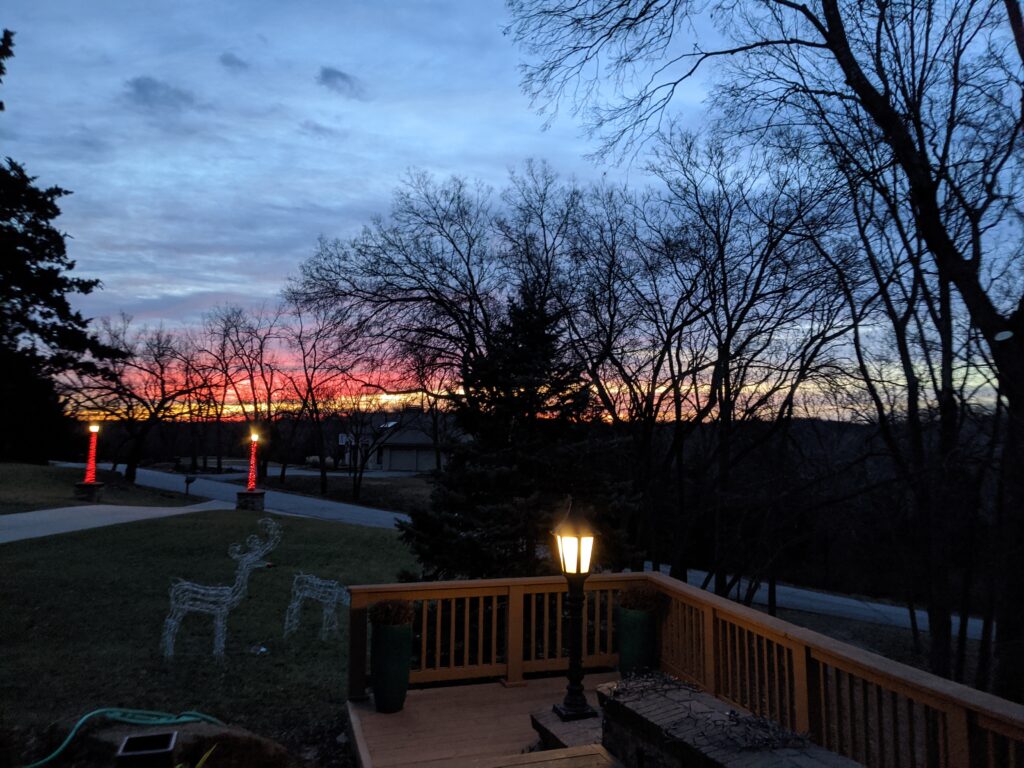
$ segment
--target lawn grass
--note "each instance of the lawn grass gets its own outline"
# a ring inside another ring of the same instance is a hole
[[[253,571],[248,596],[230,615],[225,660],[212,659],[212,618],[192,614],[181,623],[174,660],[166,664],[158,650],[173,576],[208,584],[231,584],[236,563],[227,556],[228,546],[258,532],[259,513],[217,510],[0,545],[0,603],[3,607],[3,660],[0,666],[0,728],[0,744],[11,743],[9,763],[17,766],[42,757],[81,715],[98,707],[115,706],[175,711],[196,709],[278,741],[316,765],[337,764],[339,750],[335,740],[343,730],[347,675],[347,611],[340,612],[340,637],[319,641],[320,611],[311,603],[305,607],[300,630],[286,642],[281,637],[293,576],[301,571],[351,584],[393,582],[399,570],[413,566],[413,558],[391,531],[300,518],[278,517],[284,531],[279,546],[268,557],[275,567]],[[263,656],[251,652],[253,646],[269,649]]]
[[[0,515],[42,509],[83,505],[89,502],[74,498],[75,484],[83,479],[83,469],[12,463],[0,463]],[[181,493],[144,488],[127,483],[120,474],[102,469],[98,474],[98,480],[105,483],[101,503],[136,506],[182,506],[198,503],[206,499],[192,495],[187,497]]]
[[[284,483],[279,482],[278,474],[271,470],[270,476],[260,482],[260,486],[270,490],[284,491],[319,497],[341,502],[354,503],[389,511],[408,513],[429,509],[433,483],[429,476],[423,475],[380,477],[363,477],[359,501],[352,500],[351,479],[348,475],[328,475],[328,494],[320,497],[320,478],[316,476],[295,476],[287,475]],[[247,478],[241,477],[223,478],[227,481],[243,485]]]

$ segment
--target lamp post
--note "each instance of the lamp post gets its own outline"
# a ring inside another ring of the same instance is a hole
[[[83,481],[76,483],[75,497],[96,503],[101,499],[104,484],[96,481],[97,475],[96,467],[98,435],[100,428],[98,424],[90,424],[88,428],[89,434],[89,444],[84,477]]]
[[[573,513],[571,498],[566,516],[553,532],[556,539],[561,569],[568,583],[568,594],[566,603],[569,615],[568,639],[569,661],[567,692],[563,703],[554,705],[553,709],[562,721],[578,720],[596,716],[597,712],[588,704],[584,695],[582,659],[583,647],[582,611],[584,596],[584,583],[590,571],[594,544],[594,534],[581,516]]]
[[[246,490],[236,493],[236,509],[243,510],[264,511],[264,491],[256,488],[257,474],[257,449],[260,437],[257,432],[251,432],[250,439],[249,469]]]

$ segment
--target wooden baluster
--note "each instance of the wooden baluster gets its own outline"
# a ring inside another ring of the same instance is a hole
[[[420,651],[421,659],[420,669],[425,669],[429,668],[427,653],[428,623],[428,609],[430,601],[424,598],[421,603],[421,647]]]
[[[560,591],[556,593],[556,650],[557,658],[563,658],[562,622],[563,614],[563,592]]]
[[[449,662],[448,667],[453,669],[456,665],[456,622],[457,602],[457,598],[452,598],[447,601],[450,605],[450,610],[449,647]]]
[[[523,612],[525,592],[522,585],[511,585],[508,589],[508,612],[506,645],[507,653],[507,669],[505,681],[506,685],[521,685],[523,680]]]
[[[703,647],[703,684],[706,691],[712,694],[717,694],[718,690],[716,668],[716,661],[718,656],[715,645],[715,627],[717,620],[715,609],[710,606],[704,606],[702,611],[703,635],[702,639]]]
[[[890,707],[892,726],[893,749],[895,756],[895,768],[900,768],[902,761],[902,743],[903,739],[900,738],[900,727],[899,704],[897,692],[892,691],[890,697]]]
[[[484,630],[484,618],[485,614],[484,609],[485,596],[478,596],[477,600],[478,608],[477,635],[477,665],[484,665],[484,648],[483,644]]]
[[[769,718],[771,714],[771,709],[769,701],[770,690],[768,680],[767,650],[768,644],[767,639],[762,636],[758,636],[756,640],[755,649],[755,658],[757,659],[760,673],[758,678],[759,682],[758,700],[759,704],[758,713]]]
[[[949,766],[954,767],[970,765],[969,735],[970,729],[969,714],[967,708],[959,707],[945,712],[946,732],[948,742],[946,752]],[[1014,745],[1012,741],[1008,744],[1009,752],[1010,768],[1013,768]]]
[[[611,654],[614,647],[614,618],[615,614],[613,605],[614,595],[613,591],[608,591],[608,609],[607,618],[608,622],[607,643],[607,652]],[[560,606],[560,597],[559,599],[559,608]]]
[[[857,731],[857,713],[855,699],[855,684],[856,680],[852,673],[846,673],[846,679],[847,719],[850,729],[850,736],[849,751],[850,757],[856,758],[858,746]]]
[[[491,664],[495,666],[498,662],[497,647],[498,627],[499,600],[497,595],[491,596],[491,621],[490,625],[491,631]]]
[[[536,660],[536,650],[537,644],[536,640],[537,628],[538,602],[539,594],[536,593],[527,599],[530,610],[529,619],[530,633],[529,648],[524,658],[531,660]]]
[[[542,608],[543,620],[542,624],[543,638],[543,655],[545,659],[550,659],[550,593],[545,593],[542,593]]]
[[[441,625],[442,621],[443,603],[442,599],[436,599],[435,626],[435,668],[440,669],[442,666],[442,630]]]
[[[809,733],[811,729],[810,707],[811,693],[808,678],[809,650],[802,646],[792,650],[793,664],[793,687],[791,693],[794,705],[795,729],[798,733]]]
[[[463,598],[464,610],[464,615],[463,660],[463,666],[470,667],[470,597]]]

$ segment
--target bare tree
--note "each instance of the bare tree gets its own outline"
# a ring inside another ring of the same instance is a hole
[[[132,318],[122,314],[117,320],[105,319],[100,323],[100,338],[104,344],[119,351],[121,357],[112,361],[106,372],[70,374],[63,382],[63,392],[72,410],[87,413],[97,413],[122,424],[128,436],[128,447],[125,462],[125,479],[134,483],[138,465],[143,456],[146,439],[157,424],[174,419],[185,406],[188,397],[197,392],[198,384],[190,374],[187,357],[183,354],[179,338],[162,327],[132,327]]]
[[[442,185],[423,173],[412,173],[396,194],[388,220],[377,219],[349,244],[321,241],[317,255],[303,266],[302,290],[307,301],[357,301],[366,320],[364,326],[366,342],[386,347],[385,352],[417,349],[419,362],[432,368],[423,374],[435,381],[461,381],[487,345],[506,286],[492,238],[489,191],[454,177]],[[448,398],[459,396],[455,390],[439,393]]]
[[[350,305],[322,303],[304,306],[300,294],[288,293],[288,311],[291,321],[285,328],[284,335],[293,359],[285,373],[286,380],[301,412],[312,426],[317,448],[321,495],[327,495],[327,448],[324,427],[325,417],[332,415],[332,405],[337,403],[346,386],[352,386],[352,375],[359,362],[360,340]]]
[[[773,0],[763,3],[632,2],[510,0],[514,36],[541,61],[526,67],[524,85],[531,96],[548,103],[579,96],[591,109],[591,128],[605,133],[605,148],[635,146],[654,132],[677,91],[708,62],[721,60],[729,70],[716,94],[732,125],[760,140],[770,128],[783,127],[818,141],[837,168],[856,168],[864,185],[885,168],[894,168],[905,192],[916,235],[925,247],[914,254],[956,292],[990,352],[1009,420],[1001,459],[1012,509],[1024,509],[1024,301],[1020,281],[1010,287],[989,282],[1017,252],[1020,219],[1010,215],[1020,206],[1020,135],[1024,126],[1023,33],[1017,2],[1001,0],[867,4],[845,0],[824,0],[812,5]],[[1024,514],[1007,515],[1002,534],[998,693],[1024,699],[1024,617],[1018,609],[1024,598]],[[610,74],[629,88],[608,104],[591,100],[601,79]],[[714,19],[719,34],[695,33],[696,26]],[[703,45],[708,40],[723,40],[720,46]]]

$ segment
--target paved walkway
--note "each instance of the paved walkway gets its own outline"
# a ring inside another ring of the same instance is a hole
[[[316,518],[370,527],[393,528],[397,520],[409,521],[408,515],[362,506],[276,491],[265,491],[265,507],[267,511],[282,514]],[[212,479],[207,476],[198,478],[190,485],[190,493],[234,506],[237,492],[244,489],[241,485]],[[183,475],[139,468],[137,472],[136,485],[183,493],[185,487]],[[77,464],[60,464],[60,466],[84,466]]]
[[[106,505],[83,505],[0,515],[0,544],[63,533],[131,522],[211,510],[233,508],[233,506],[220,501],[209,501],[190,506],[178,507],[153,507]]]

